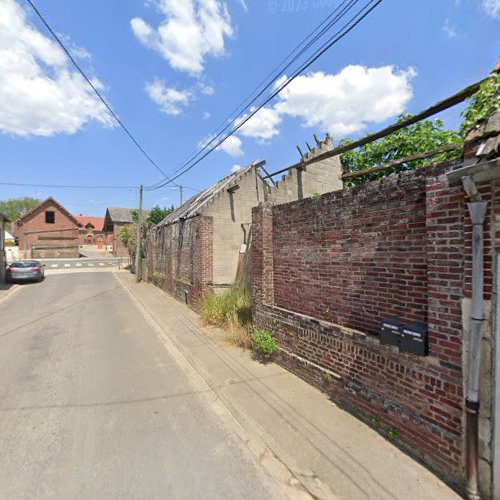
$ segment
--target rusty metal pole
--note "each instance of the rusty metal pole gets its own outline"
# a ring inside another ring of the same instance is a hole
[[[484,286],[484,247],[483,238],[485,217],[488,203],[483,201],[475,201],[481,198],[477,194],[468,205],[469,213],[473,224],[472,247],[472,305],[469,344],[468,373],[466,401],[466,448],[467,498],[471,500],[480,500],[478,473],[479,411],[480,404],[479,395],[479,382],[481,363],[481,330],[484,314],[483,290]]]

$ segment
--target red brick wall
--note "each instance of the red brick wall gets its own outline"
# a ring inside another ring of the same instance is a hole
[[[116,257],[128,257],[129,253],[128,249],[124,244],[121,237],[121,232],[122,228],[129,224],[121,224],[115,223],[113,226],[113,234],[108,238],[108,242],[112,242],[110,243],[113,244],[113,255]]]
[[[380,320],[392,315],[403,316],[409,320],[426,320],[427,300],[425,208],[425,180],[421,175],[397,184],[380,183],[300,202],[278,206],[273,209],[274,282],[274,299],[277,306],[364,331],[377,332]]]
[[[387,435],[393,437],[399,445],[426,462],[429,466],[459,484],[463,477],[463,390],[461,300],[466,294],[466,230],[464,224],[466,210],[462,186],[449,186],[446,175],[449,166],[443,165],[368,184],[351,190],[277,206],[261,206],[254,209],[252,259],[254,307],[254,324],[275,332],[280,345],[279,359],[281,363],[324,390],[336,400]],[[394,347],[381,345],[376,334],[380,320],[395,315],[406,321],[417,319],[429,323],[430,356],[423,358],[401,353]]]
[[[59,206],[50,200],[25,218],[23,226],[15,225],[16,236],[19,240],[20,255],[24,257],[24,250],[25,242],[29,258],[31,248],[41,248],[44,257],[56,257],[60,254],[65,256],[78,257],[78,243],[79,231],[77,223],[60,210]],[[46,223],[45,214],[46,211],[55,211],[55,222],[50,224]],[[37,233],[37,231],[48,231],[50,232]],[[26,237],[23,237],[23,233],[26,233]]]
[[[155,228],[147,245],[148,251],[148,267],[149,277],[154,283],[194,309],[198,310],[204,295],[208,290],[209,285],[213,284],[213,217],[198,216],[182,222]]]

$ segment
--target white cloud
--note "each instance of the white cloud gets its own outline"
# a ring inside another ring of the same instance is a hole
[[[183,107],[187,106],[193,97],[191,90],[179,90],[175,88],[166,86],[165,82],[159,80],[153,81],[155,82],[146,83],[145,90],[151,99],[158,104],[162,112],[172,116],[177,116],[183,112]]]
[[[54,42],[29,25],[26,19],[26,13],[15,0],[1,0],[0,5],[0,132],[23,136],[35,135],[47,137],[62,133],[69,134],[75,133],[89,121],[94,120],[109,127],[113,124],[112,119],[79,73],[71,71],[66,56]],[[96,83],[102,88],[101,83],[95,78]],[[85,53],[80,49],[79,57]]]
[[[376,68],[368,68],[361,66],[347,66],[337,74],[327,74],[320,72],[300,76],[281,92],[279,101],[274,108],[280,115],[287,115],[301,118],[304,126],[311,127],[330,133],[335,136],[345,135],[364,129],[368,123],[381,122],[403,112],[412,95],[411,80],[416,74],[415,69],[399,70],[392,66],[387,66]]]
[[[487,14],[492,17],[498,19],[500,19],[500,0],[483,0],[483,6]]]
[[[215,91],[215,89],[211,86],[202,82],[198,82],[198,88],[201,93],[205,95],[210,96],[214,95]]]
[[[244,152],[242,146],[243,145],[241,139],[235,135],[228,137],[228,138],[214,150],[218,151],[222,151],[226,153],[232,157],[240,157],[244,155]],[[198,144],[198,148],[201,149],[207,147],[211,148],[221,140],[221,137],[217,137],[215,140],[216,135],[212,134],[201,140]]]
[[[454,27],[450,24],[449,19],[446,19],[442,29],[445,34],[450,40],[458,37],[458,34]]]
[[[239,0],[239,2],[242,7],[245,11],[246,12],[248,12],[248,7],[246,1],[247,0]]]
[[[262,108],[239,129],[239,133],[247,137],[255,138],[261,144],[270,140],[279,133],[278,127],[282,120],[278,112],[272,108]],[[236,120],[235,124],[237,125],[250,115],[246,114]],[[253,112],[256,108],[251,108],[249,112]]]
[[[131,27],[135,35],[144,45],[155,50],[165,58],[174,69],[197,75],[203,71],[206,57],[221,57],[225,52],[225,38],[233,36],[233,29],[227,7],[222,0],[148,0],[147,3],[154,5],[164,18],[158,27],[154,28],[141,18],[132,18]]]
[[[199,142],[197,147],[200,149],[202,149],[209,145],[215,138],[216,137],[215,134],[210,134]]]
[[[225,140],[217,149],[223,151],[232,157],[240,157],[244,155],[244,152],[242,148],[242,142],[240,138],[234,135],[232,135]]]
[[[204,120],[206,120],[210,118],[211,116],[212,115],[208,112],[206,111],[204,112],[203,112],[202,116]]]
[[[242,166],[237,164],[235,164],[231,169],[231,173],[235,173],[242,169]]]

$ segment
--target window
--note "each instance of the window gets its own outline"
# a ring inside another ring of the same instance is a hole
[[[46,211],[45,214],[45,222],[48,224],[54,224],[55,222],[55,212],[53,211]]]

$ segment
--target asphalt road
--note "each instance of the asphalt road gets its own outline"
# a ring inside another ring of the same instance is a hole
[[[69,499],[280,498],[282,492],[240,440],[218,418],[205,394],[197,388],[187,371],[178,364],[112,273],[73,273],[48,276],[44,282],[24,285],[0,304],[0,499]]]
[[[84,258],[82,259],[73,259],[51,260],[40,260],[45,266],[47,270],[58,269],[69,269],[67,268],[76,269],[101,268],[112,268],[117,267],[120,263],[122,267],[126,265],[128,261],[127,259],[88,259]]]

